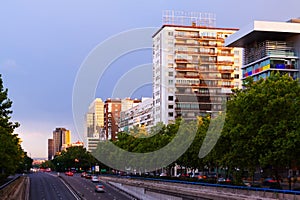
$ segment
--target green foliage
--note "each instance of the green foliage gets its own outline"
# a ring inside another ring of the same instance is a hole
[[[72,169],[70,168],[75,168],[80,169],[85,171],[90,170],[92,166],[95,166],[95,164],[101,165],[101,163],[94,158],[84,147],[80,146],[76,146],[74,147],[69,147],[66,151],[62,151],[61,155],[57,156],[52,160],[51,159],[51,164],[48,165],[50,166],[57,171],[66,171]]]
[[[21,143],[20,139],[19,139],[17,134],[14,133],[14,130],[20,125],[17,123],[9,121],[11,120],[10,114],[11,116],[12,112],[10,109],[12,105],[12,101],[8,97],[8,89],[4,88],[2,79],[0,74],[0,142],[1,140],[0,147],[0,156],[1,160],[0,165],[0,180],[5,179],[8,175],[13,174],[19,169],[21,163],[24,163],[26,154],[21,147],[20,143]]]
[[[232,168],[248,169],[254,171],[255,167],[270,165],[274,168],[282,167],[285,168],[292,162],[299,161],[300,145],[300,125],[299,121],[300,111],[300,88],[298,80],[293,80],[287,75],[281,75],[277,73],[264,80],[263,78],[254,83],[251,77],[246,79],[244,83],[245,90],[235,90],[232,98],[227,104],[226,122],[223,131],[221,139],[219,141],[218,146],[222,146],[223,153],[219,150],[221,157],[221,163]]]

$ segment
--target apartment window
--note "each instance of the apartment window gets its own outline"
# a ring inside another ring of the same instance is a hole
[[[169,117],[173,117],[173,112],[169,112],[168,115]]]
[[[173,60],[173,55],[168,55],[168,60]]]
[[[235,82],[234,85],[234,87],[239,87],[239,82]]]
[[[168,91],[169,93],[173,93],[174,92],[174,88],[170,88],[169,86]]]
[[[169,77],[173,77],[173,72],[168,72]]]
[[[237,79],[239,79],[239,74],[234,74],[234,78]]]
[[[234,53],[234,55],[238,56],[239,55],[239,51],[237,50],[235,50]]]
[[[168,84],[171,85],[173,85],[173,80],[168,80]]]
[[[168,105],[168,109],[173,109],[173,105]]]
[[[168,32],[169,37],[170,36],[173,36],[173,32]]]
[[[173,96],[168,96],[168,100],[171,101],[173,101],[174,97],[173,99]]]

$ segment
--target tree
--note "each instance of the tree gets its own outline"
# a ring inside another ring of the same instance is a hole
[[[0,74],[0,142],[1,140],[0,147],[0,156],[1,160],[0,165],[0,179],[3,179],[17,170],[19,165],[22,161],[24,157],[24,153],[20,145],[20,140],[17,134],[14,134],[14,130],[20,125],[18,123],[10,121],[12,112],[10,109],[12,105],[12,101],[8,97],[8,89],[4,88],[2,78]]]
[[[66,171],[71,169],[72,168],[84,170],[86,171],[91,169],[90,168],[96,164],[102,165],[101,164],[101,163],[94,158],[86,149],[81,146],[76,146],[74,147],[70,147],[68,148],[64,151],[62,151],[61,155],[55,157],[51,162],[56,170],[57,171]]]
[[[295,163],[299,162],[300,144],[300,125],[299,121],[300,113],[300,86],[298,80],[294,80],[287,75],[276,74],[272,73],[268,78],[259,80],[255,83],[251,77],[246,79],[244,85],[245,89],[241,90],[235,90],[231,100],[227,104],[226,123],[222,134],[222,138],[219,142],[226,141],[229,146],[224,153],[220,152],[227,161],[227,164],[234,168],[247,169],[253,172],[256,167],[272,166],[276,177],[278,177],[278,169],[289,167],[290,163]]]

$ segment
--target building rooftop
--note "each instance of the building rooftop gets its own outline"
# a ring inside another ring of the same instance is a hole
[[[234,47],[244,47],[254,42],[254,41],[259,42],[267,40],[274,40],[278,41],[285,40],[293,36],[298,35],[300,34],[300,19],[291,19],[290,21],[284,22],[257,21],[255,21],[231,35],[225,40],[225,46]]]

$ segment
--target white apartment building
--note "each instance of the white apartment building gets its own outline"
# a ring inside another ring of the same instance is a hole
[[[147,98],[143,97],[140,103],[137,104],[131,108],[121,112],[120,115],[120,123],[119,131],[127,131],[136,126],[145,127],[148,132],[153,125],[153,99],[151,98]]]
[[[153,103],[154,125],[162,121],[164,124],[173,123],[177,117],[181,117],[187,120],[193,120],[200,115],[215,114],[224,109],[223,102],[227,100],[232,88],[241,86],[240,78],[241,74],[240,68],[242,64],[242,48],[224,47],[225,38],[239,30],[234,28],[216,28],[214,24],[214,16],[210,14],[192,13],[177,13],[172,11],[164,14],[164,24],[153,36]]]

